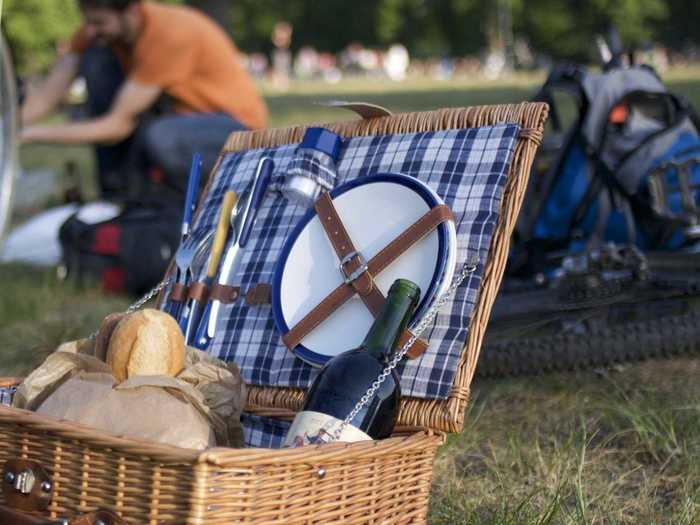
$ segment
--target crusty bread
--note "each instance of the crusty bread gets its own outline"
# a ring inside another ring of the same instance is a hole
[[[105,362],[110,366],[117,381],[121,382],[134,375],[164,375],[175,376],[184,368],[185,348],[183,335],[177,323],[170,315],[155,309],[145,309],[128,315],[119,321],[110,338]]]
[[[95,357],[103,361],[106,361],[108,347],[111,336],[119,322],[126,315],[123,313],[113,313],[106,316],[103,320],[98,331],[95,341]]]
[[[79,354],[92,355],[94,354],[94,344],[92,340],[86,338],[74,341],[62,343],[56,350],[56,352],[63,352]]]

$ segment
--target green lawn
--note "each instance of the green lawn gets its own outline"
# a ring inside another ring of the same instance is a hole
[[[699,359],[689,358],[658,362],[649,362],[604,370],[519,379],[482,381],[475,383],[463,433],[450,436],[437,461],[430,508],[431,525],[472,524],[700,524],[700,412]],[[4,375],[25,374],[61,341],[91,334],[104,314],[126,307],[129,297],[103,297],[99,291],[57,283],[52,272],[0,266],[0,373]],[[525,77],[506,82],[416,82],[401,84],[351,82],[336,86],[301,85],[284,94],[266,92],[274,126],[346,119],[352,115],[315,104],[332,99],[361,100],[376,103],[398,112],[457,106],[522,101],[532,94],[541,78]],[[24,165],[49,165],[60,169],[66,157],[76,159],[89,174],[91,160],[87,150],[43,147],[23,150]],[[670,87],[690,97],[700,108],[700,73],[670,75]]]

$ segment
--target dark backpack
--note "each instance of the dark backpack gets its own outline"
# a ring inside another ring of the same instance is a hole
[[[696,227],[700,205],[700,131],[694,110],[688,104],[668,91],[653,71],[645,65],[596,73],[565,69],[550,77],[538,97],[553,104],[553,128],[560,141],[553,141],[550,165],[531,177],[523,213],[518,223],[518,235],[529,255],[538,252],[579,251],[592,242],[632,244],[643,250],[678,250],[698,241],[700,230]],[[568,128],[560,123],[557,103],[563,93],[569,95],[568,111],[576,110]]]
[[[77,213],[70,217],[61,227],[59,237],[63,252],[63,262],[68,277],[80,283],[95,281],[100,283],[105,291],[141,294],[146,292],[161,280],[178,246],[180,238],[181,207],[162,204],[151,204],[142,206],[130,206],[117,216],[107,221],[90,224],[80,220]]]

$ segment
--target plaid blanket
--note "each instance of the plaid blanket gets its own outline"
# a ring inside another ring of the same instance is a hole
[[[503,189],[519,130],[517,125],[508,124],[489,127],[396,135],[352,138],[346,140],[338,164],[338,185],[353,179],[386,172],[400,173],[415,177],[428,184],[452,210],[457,222],[458,252],[458,274],[462,265],[476,254],[479,260],[478,268],[461,284],[453,298],[445,304],[432,326],[423,334],[430,342],[429,350],[419,359],[405,362],[400,369],[403,395],[425,398],[446,398],[451,388],[480,286],[484,265],[498,216]],[[230,189],[240,192],[245,188],[262,156],[269,156],[276,162],[273,183],[263,202],[247,248],[243,253],[236,282],[244,293],[258,283],[271,283],[275,265],[287,236],[307,210],[291,204],[278,191],[294,153],[295,144],[281,147],[230,153],[224,159],[198,214],[194,228],[214,228],[224,192]],[[209,352],[226,361],[235,361],[248,384],[308,388],[317,371],[293,355],[282,343],[269,306],[248,307],[240,301],[223,308],[224,321],[210,346]],[[196,269],[202,279],[206,270],[203,265]]]
[[[265,448],[281,448],[291,423],[271,418],[242,413],[241,417],[244,433],[244,442],[246,447]]]

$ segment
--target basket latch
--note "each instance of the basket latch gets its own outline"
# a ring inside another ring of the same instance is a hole
[[[2,493],[6,504],[18,510],[31,511],[44,511],[50,503],[53,490],[53,485],[49,476],[43,468],[37,462],[23,459],[12,459],[5,462],[2,474]]]

